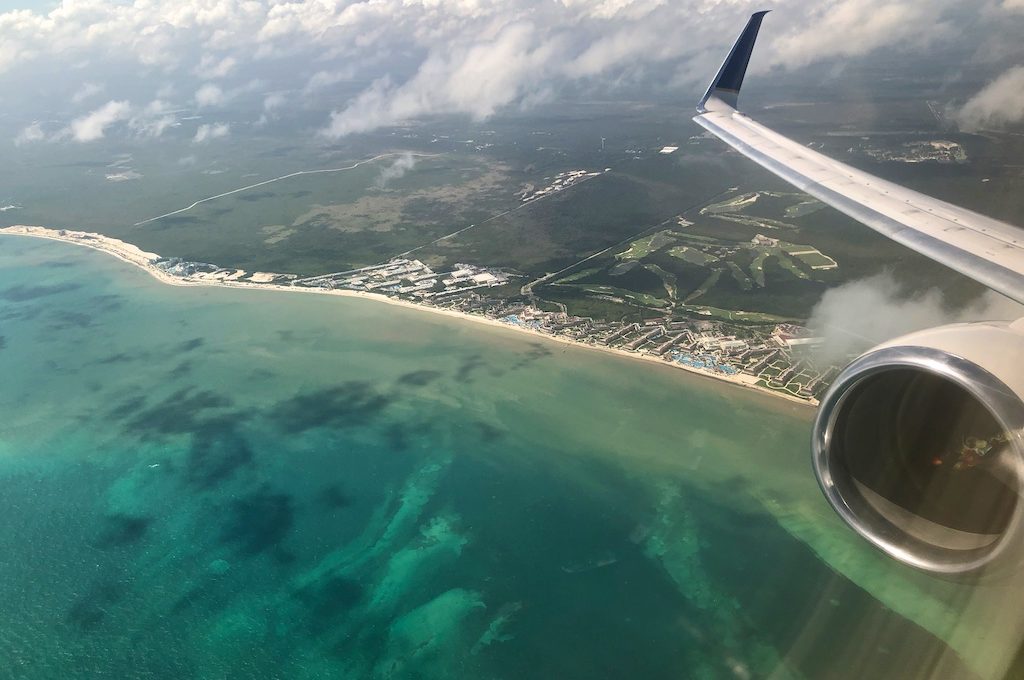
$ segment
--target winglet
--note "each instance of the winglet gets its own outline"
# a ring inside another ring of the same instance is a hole
[[[739,93],[750,58],[763,18],[770,10],[755,12],[750,18],[743,31],[739,36],[704,96],[700,101],[697,108],[698,112],[702,113],[706,111],[706,104],[709,99],[714,97],[734,108],[736,107]]]

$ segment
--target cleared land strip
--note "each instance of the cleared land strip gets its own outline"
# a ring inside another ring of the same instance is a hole
[[[526,202],[521,203],[512,208],[478,222],[459,229],[451,233],[444,235],[429,242],[395,255],[391,259],[399,257],[406,257],[413,253],[436,244],[442,241],[453,238],[469,230],[510,214],[532,205],[547,198],[564,192],[552,192],[545,195]],[[601,173],[600,175],[588,176],[578,180],[571,184],[568,188],[570,189],[605,173]]]
[[[334,168],[298,171],[235,189],[219,194],[198,200],[187,207],[137,222],[132,226],[139,226],[192,210],[200,204],[211,201],[294,177],[308,175],[332,173],[355,169],[360,166],[385,158],[396,156],[431,157],[436,157],[443,154],[429,154],[402,152],[390,152],[359,161],[349,166]]]

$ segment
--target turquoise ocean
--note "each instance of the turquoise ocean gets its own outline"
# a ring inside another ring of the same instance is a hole
[[[979,638],[959,618],[960,591],[896,566],[874,553],[834,518],[814,484],[807,455],[811,410],[679,371],[439,315],[365,300],[278,292],[168,286],[113,258],[67,244],[0,236],[0,678],[100,678],[909,678],[939,667],[950,677],[983,677],[987,667],[969,653]]]

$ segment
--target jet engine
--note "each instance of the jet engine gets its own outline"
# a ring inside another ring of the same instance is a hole
[[[822,400],[814,427],[812,444],[815,475],[828,501],[853,529],[895,559],[932,573],[952,575],[963,574],[993,565],[1024,561],[1024,319],[1011,324],[991,322],[950,325],[909,334],[869,350],[843,369]]]

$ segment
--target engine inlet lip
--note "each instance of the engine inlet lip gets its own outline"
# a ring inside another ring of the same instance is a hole
[[[868,352],[854,361],[841,372],[822,400],[815,421],[812,439],[812,461],[815,477],[829,504],[852,529],[875,546],[898,561],[930,573],[951,576],[964,575],[994,564],[1011,561],[1007,559],[1008,547],[1024,538],[1024,484],[1018,475],[1016,489],[1018,499],[1005,530],[991,546],[969,551],[958,551],[931,544],[906,534],[874,512],[865,510],[866,505],[862,500],[845,496],[842,487],[850,485],[833,477],[833,471],[840,468],[832,464],[831,443],[841,408],[856,386],[875,375],[896,368],[909,368],[939,376],[961,387],[986,408],[1003,430],[1009,434],[1014,458],[1024,466],[1024,402],[996,376],[964,358],[931,347],[915,346],[891,346]]]

